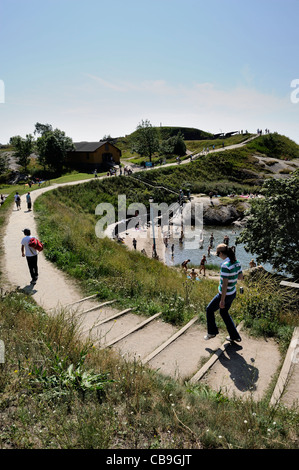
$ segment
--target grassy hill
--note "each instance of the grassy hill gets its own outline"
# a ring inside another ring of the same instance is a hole
[[[274,134],[264,135],[250,142],[246,145],[249,150],[256,151],[269,157],[280,159],[293,160],[291,159],[299,158],[299,145],[287,137],[276,133],[272,133]]]
[[[160,139],[167,139],[171,137],[175,136],[180,133],[182,134],[185,140],[198,140],[211,139],[213,136],[213,134],[196,128],[182,127],[176,126],[170,127],[172,126],[162,126],[156,127]],[[137,129],[126,138],[134,138],[137,132]]]
[[[212,190],[221,195],[226,195],[231,193],[248,192],[256,191],[263,181],[263,177],[262,168],[259,163],[258,159],[253,156],[251,151],[245,148],[240,149],[235,149],[203,155],[198,159],[189,164],[166,167],[160,167],[140,174],[140,178],[145,178],[153,183],[166,185],[177,191],[181,188],[185,189],[190,189],[191,193],[208,193]]]
[[[183,134],[187,150],[193,154],[197,154],[208,148],[217,150],[244,142],[252,136],[251,134],[237,134],[224,139],[220,138],[213,139],[212,135],[201,130],[176,127],[171,128],[167,127],[157,128],[159,132],[160,141],[180,132]],[[299,158],[299,145],[295,142],[285,136],[275,133],[261,136],[245,144],[245,148],[248,149],[252,156],[257,155],[261,155],[274,158],[286,160],[290,160]],[[122,151],[122,160],[125,164],[128,158],[131,163],[140,164],[146,160],[131,151],[133,139],[136,131],[126,137],[117,139],[116,144]],[[157,152],[152,159],[153,164],[159,164],[161,156]],[[166,157],[167,163],[175,162],[175,155]],[[182,160],[189,157],[186,155]]]

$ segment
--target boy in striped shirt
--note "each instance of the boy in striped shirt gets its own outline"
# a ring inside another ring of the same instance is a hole
[[[240,342],[241,338],[229,313],[229,310],[236,295],[236,286],[238,279],[243,279],[242,269],[240,263],[236,260],[234,250],[223,243],[217,246],[216,253],[223,261],[220,272],[220,282],[217,295],[212,300],[207,307],[206,311],[207,319],[207,325],[208,333],[204,338],[208,340],[214,337],[218,334],[218,329],[215,320],[215,312],[220,308],[220,314],[227,328],[229,335],[226,339],[230,341],[235,341]]]

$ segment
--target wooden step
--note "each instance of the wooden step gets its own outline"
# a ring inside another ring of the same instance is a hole
[[[118,342],[114,347],[122,356],[132,360],[141,360],[150,354],[154,350],[171,337],[179,329],[169,323],[166,323],[159,317],[149,323],[149,324],[127,336]]]
[[[194,317],[191,321],[182,328],[155,350],[150,354],[141,361],[145,364],[151,360],[161,352],[174,341],[181,335],[192,325],[196,322],[198,318]]]
[[[216,337],[211,340],[208,345],[204,338],[207,329],[202,325],[196,323],[196,318],[192,322],[186,325],[187,328],[182,329],[170,339],[173,341],[166,341],[164,345],[157,350],[157,354],[150,355],[145,362],[152,368],[163,374],[180,381],[185,381],[194,375],[204,361],[208,360],[212,352],[219,347],[220,340]]]
[[[142,328],[159,316],[163,313],[161,312],[160,312],[156,314],[142,322],[136,326],[132,328],[128,331],[119,336],[108,343],[107,342],[106,347],[109,347],[113,345],[121,340],[127,336]]]

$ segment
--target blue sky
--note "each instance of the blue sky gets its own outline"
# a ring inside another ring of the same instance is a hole
[[[291,101],[291,93],[297,92],[290,83],[299,78],[298,52],[299,34],[299,0],[293,0],[99,0],[0,0],[0,119],[0,143],[7,143],[11,136],[33,133],[36,122],[47,123],[62,130],[75,141],[98,141],[105,135],[120,136],[133,132],[141,121],[147,119],[154,125],[193,127],[216,133],[242,129],[254,132],[259,128],[282,133],[299,143],[299,102]]]

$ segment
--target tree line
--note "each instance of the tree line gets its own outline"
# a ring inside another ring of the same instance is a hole
[[[30,160],[30,155],[36,151],[38,154],[38,161],[44,169],[48,168],[55,171],[61,171],[65,162],[68,152],[74,149],[74,145],[72,139],[59,129],[55,129],[49,124],[42,124],[38,122],[35,125],[34,135],[37,136],[36,141],[32,134],[27,134],[25,139],[18,135],[11,138],[9,143],[14,147],[15,151],[14,156],[16,157],[17,163],[23,167],[26,173]]]
[[[52,125],[37,122],[35,125],[34,135],[28,133],[25,138],[18,135],[10,138],[10,144],[15,150],[14,155],[18,164],[21,165],[26,173],[30,160],[30,155],[35,152],[38,154],[37,160],[45,170],[48,169],[57,172],[61,172],[66,161],[68,152],[75,149],[72,139],[65,134],[65,132],[59,129],[53,129]],[[182,156],[186,154],[186,147],[182,133],[176,135],[163,140],[160,143],[158,132],[156,128],[152,126],[149,120],[143,121],[138,125],[132,141],[132,149],[142,157],[148,157],[150,162],[154,153],[158,152],[162,155],[175,155]]]

